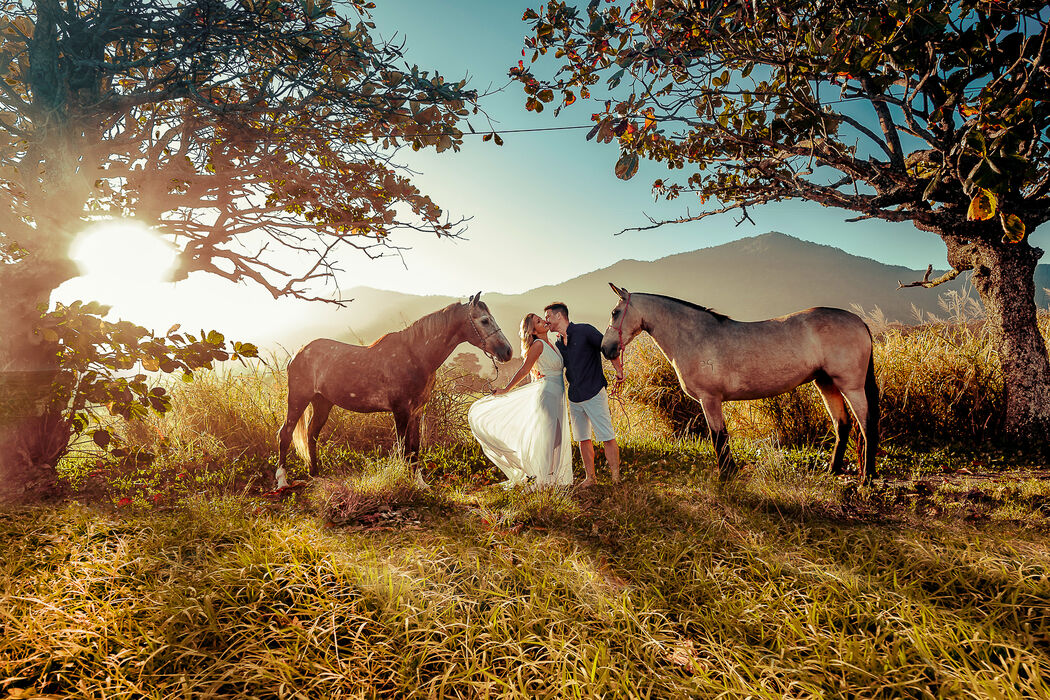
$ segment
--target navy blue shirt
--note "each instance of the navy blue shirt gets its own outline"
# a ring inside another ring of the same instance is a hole
[[[562,355],[566,370],[566,379],[568,383],[568,399],[573,402],[585,401],[597,395],[607,384],[602,366],[601,353],[602,333],[589,324],[581,324],[569,323],[566,332],[567,344],[560,339],[555,344]]]

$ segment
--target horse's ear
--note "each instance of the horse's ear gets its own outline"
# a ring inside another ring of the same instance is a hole
[[[625,299],[627,295],[627,290],[625,289],[616,287],[616,285],[610,282],[609,285],[614,292],[622,299]]]
[[[480,296],[480,292],[479,291],[476,295],[472,295],[469,299],[468,304],[472,306],[476,304]]]

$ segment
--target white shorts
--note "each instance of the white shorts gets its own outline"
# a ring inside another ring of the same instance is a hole
[[[609,405],[608,394],[604,387],[594,397],[582,402],[569,402],[569,409],[571,421],[573,439],[578,442],[592,440],[592,429],[597,440],[603,442],[615,439],[616,435],[613,426]]]

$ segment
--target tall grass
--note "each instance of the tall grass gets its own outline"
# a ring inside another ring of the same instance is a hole
[[[147,421],[122,423],[122,436],[131,448],[182,459],[204,456],[212,460],[231,461],[243,458],[267,458],[276,451],[277,434],[285,420],[287,408],[287,360],[272,359],[243,368],[239,367],[196,372],[193,382],[175,384],[170,387],[173,409],[163,416],[152,414]],[[457,388],[458,376],[444,368],[439,372],[431,399],[424,413],[424,436],[429,445],[457,444],[469,436],[465,415],[471,399]],[[321,438],[352,449],[391,449],[396,440],[391,413],[355,413],[336,408],[331,412]]]

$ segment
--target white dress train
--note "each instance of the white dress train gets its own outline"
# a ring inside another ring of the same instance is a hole
[[[541,339],[544,346],[533,368],[543,377],[503,395],[485,397],[472,404],[468,412],[468,422],[485,455],[507,475],[512,485],[529,481],[537,485],[569,485],[573,483],[571,446],[563,361],[559,351]]]

